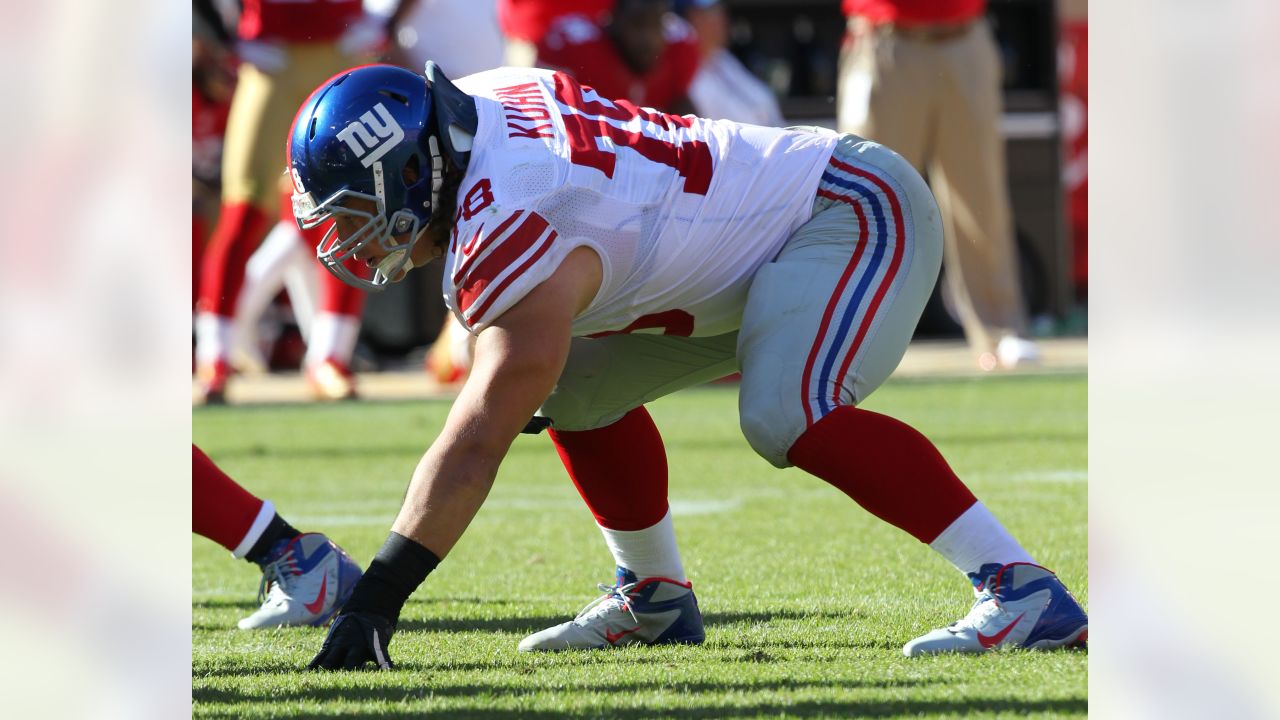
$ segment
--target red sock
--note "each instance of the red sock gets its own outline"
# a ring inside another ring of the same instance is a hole
[[[267,213],[247,202],[223,203],[217,224],[203,253],[198,310],[228,317],[234,315],[237,298],[243,285],[246,263],[267,232]]]
[[[263,501],[254,496],[226,475],[193,443],[192,490],[192,524],[193,532],[216,542],[233,552],[248,533],[263,505]]]
[[[788,459],[795,465],[835,486],[877,517],[907,532],[926,544],[931,542],[977,500],[953,472],[934,445],[915,429],[893,418],[850,406],[840,406],[810,427],[794,444],[788,453]]]
[[[572,480],[599,524],[609,529],[629,531],[650,528],[667,514],[667,465],[662,438],[644,406],[631,411],[618,421],[605,427],[587,431],[548,431]]]

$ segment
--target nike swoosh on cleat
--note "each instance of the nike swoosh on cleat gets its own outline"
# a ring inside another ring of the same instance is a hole
[[[621,631],[617,633],[614,633],[606,631],[605,638],[610,644],[616,645],[617,641],[627,635],[638,631],[641,628],[638,627]]]
[[[320,612],[324,604],[327,582],[327,575],[322,578],[322,583],[318,593],[314,601],[310,603],[305,603],[304,606],[310,613],[315,614]]]
[[[1020,621],[1025,616],[1024,612],[1011,622],[1003,629],[997,633],[989,636],[984,635],[980,632],[977,634],[979,642],[984,648],[989,649],[999,644],[1011,631]]]

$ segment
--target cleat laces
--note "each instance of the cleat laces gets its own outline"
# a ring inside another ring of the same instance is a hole
[[[616,609],[620,608],[628,612],[635,623],[640,624],[633,610],[629,594],[638,583],[631,583],[620,586],[601,583],[596,587],[605,594],[598,597],[582,609],[575,618],[574,623],[584,627],[590,620],[603,616]]]
[[[291,578],[296,574],[296,562],[294,558],[294,553],[290,550],[277,559],[264,566],[258,592],[258,602],[263,603],[271,597],[278,601],[284,598]]]
[[[953,632],[965,629],[977,629],[984,626],[991,619],[1004,611],[1000,604],[999,600],[987,591],[981,591],[966,616],[950,624],[947,629]]]

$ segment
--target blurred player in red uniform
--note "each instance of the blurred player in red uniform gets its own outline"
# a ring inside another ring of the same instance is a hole
[[[335,544],[320,533],[300,533],[279,515],[270,501],[255,497],[221,471],[200,449],[193,444],[192,483],[192,528],[195,533],[219,543],[237,557],[255,563],[262,569],[263,575],[259,591],[260,609],[237,623],[242,630],[294,625],[321,625],[341,608],[361,574],[359,567]]]
[[[233,339],[233,319],[244,280],[246,264],[276,216],[284,154],[282,139],[287,136],[294,111],[318,82],[348,66],[384,40],[382,21],[364,16],[361,0],[245,0],[238,22],[235,51],[241,61],[223,147],[221,210],[203,257],[196,319],[197,373],[205,403],[224,402],[227,382],[231,374],[230,356]],[[362,298],[337,288],[339,316],[358,319]]]
[[[613,0],[497,0],[497,17],[500,29],[507,42],[504,65],[525,67],[532,66],[536,58],[538,44],[557,20],[566,15],[582,15],[592,20],[601,19],[613,6]]]
[[[192,164],[193,176],[192,211],[193,307],[198,297],[200,282],[200,261],[212,219],[217,217],[217,201],[220,185],[222,147],[231,95],[234,89],[234,75],[226,60],[225,54],[212,38],[193,36],[192,119]]]
[[[537,65],[564,71],[584,85],[592,87],[603,97],[625,99],[635,104],[678,114],[693,112],[687,93],[698,68],[700,51],[695,34],[689,24],[668,10],[667,0],[618,0],[609,14],[599,21],[581,14],[560,17],[537,46]]]
[[[475,364],[439,435],[420,461],[386,542],[352,593],[311,666],[317,668],[391,667],[387,644],[406,599],[454,546],[485,499],[516,434],[545,426],[615,558],[617,583],[575,619],[524,638],[519,649],[533,651],[704,641],[701,614],[681,562],[668,503],[665,447],[644,403],[740,369],[739,424],[753,450],[776,468],[796,466],[838,488],[874,515],[931,547],[967,577],[979,595],[965,618],[906,643],[905,654],[1056,647],[1085,640],[1088,618],[1058,578],[1038,564],[960,480],[928,438],[898,420],[859,407],[900,361],[939,272],[943,241],[937,206],[919,173],[890,149],[849,134],[770,128],[661,113],[600,95],[562,72],[501,68],[451,83],[430,64],[425,77],[391,66],[359,67],[323,85],[300,110],[289,150],[298,219],[305,226],[336,223],[317,251],[327,268],[352,283],[375,291],[440,258],[446,304],[477,338]],[[352,274],[344,262],[354,257],[376,270],[371,281]]]

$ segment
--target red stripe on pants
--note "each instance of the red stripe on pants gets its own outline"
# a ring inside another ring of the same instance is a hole
[[[818,356],[826,340],[832,318],[844,295],[848,284],[868,245],[867,221],[864,213],[858,203],[851,198],[820,189],[817,194],[821,197],[845,203],[853,209],[858,220],[859,226],[857,242],[854,252],[835,288],[824,311],[816,338],[811,347],[802,376],[801,399],[806,418],[806,426],[811,426],[814,422],[815,408],[817,404],[811,396],[812,373]],[[832,383],[833,404],[840,404],[840,391],[843,372],[832,378],[820,378]],[[856,347],[849,352],[850,357],[856,353]],[[852,311],[856,313],[856,307]]]
[[[261,509],[263,501],[253,495],[227,476],[193,443],[192,488],[192,528],[195,533],[215,541],[230,551],[234,550],[245,537]]]
[[[912,427],[890,417],[851,406],[842,406],[835,409],[805,431],[788,452],[788,459],[796,466],[830,483],[877,517],[909,533],[924,543],[930,543],[977,500],[954,473],[933,443]]]
[[[600,525],[610,529],[628,531],[646,529],[658,523],[667,514],[667,466],[663,441],[647,410],[642,406],[631,411],[620,420],[606,427],[585,431],[549,431],[552,440],[575,486]]]

